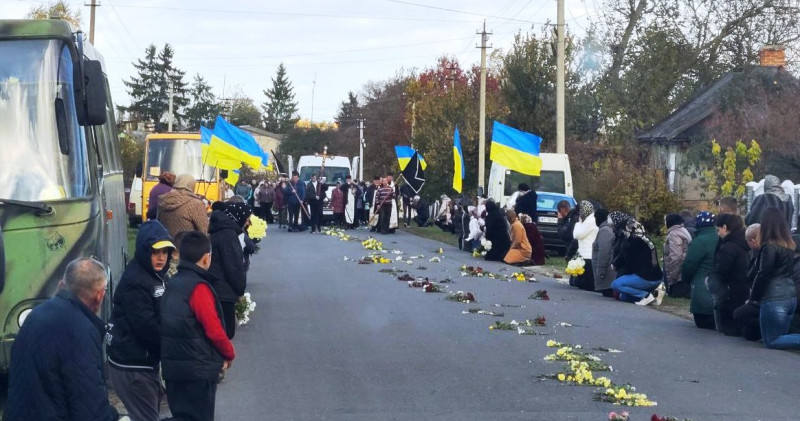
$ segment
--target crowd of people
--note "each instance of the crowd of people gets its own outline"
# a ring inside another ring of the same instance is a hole
[[[503,210],[493,199],[441,196],[432,222],[428,204],[406,185],[397,186],[390,175],[374,178],[372,185],[354,182],[349,176],[327,196],[328,185],[314,175],[306,185],[295,171],[290,178],[282,177],[275,183],[238,183],[231,197],[212,204],[210,214],[203,199],[195,193],[195,180],[191,175],[163,173],[149,200],[148,219],[137,232],[134,255],[117,284],[107,327],[96,315],[104,301],[107,281],[105,265],[92,258],[78,258],[67,265],[58,294],[32,311],[19,332],[12,349],[5,420],[57,419],[116,420],[119,414],[108,401],[102,344],[108,356],[108,378],[133,421],[156,421],[165,395],[174,420],[213,420],[216,388],[235,358],[236,304],[246,292],[250,257],[257,249],[246,231],[253,213],[273,223],[273,208],[278,215],[278,224],[292,232],[320,232],[324,206],[330,205],[336,226],[353,229],[363,224],[384,235],[396,230],[401,214],[406,227],[412,222],[424,227],[433,224],[457,236],[460,249],[513,265],[544,265],[545,247],[536,223],[537,193],[522,182]],[[757,197],[745,219],[738,215],[737,200],[729,196],[719,201],[718,213],[685,211],[664,216],[666,236],[661,254],[634,216],[604,209],[599,203],[584,199],[574,207],[567,201],[558,202],[558,234],[566,245],[565,260],[582,259],[583,272],[570,277],[571,286],[640,305],[660,304],[666,295],[688,298],[696,327],[763,342],[767,348],[800,349],[800,319],[796,311],[800,280],[800,236],[791,236],[792,201],[783,192],[776,177],[766,177],[764,194]]]
[[[107,327],[96,315],[103,303],[107,282],[105,265],[91,258],[79,258],[68,264],[57,296],[32,310],[13,345],[9,376],[9,397],[4,416],[5,421],[57,419],[86,420],[117,420],[119,415],[109,401],[105,375],[103,344],[108,358],[108,380],[133,421],[157,421],[164,396],[174,420],[213,420],[217,385],[236,357],[233,342],[237,323],[235,306],[245,293],[250,256],[257,250],[246,232],[254,209],[246,202],[264,199],[262,186],[257,186],[256,194],[234,195],[227,200],[213,203],[209,214],[204,199],[195,194],[195,179],[190,175],[164,173],[149,200],[148,220],[141,225],[136,236],[134,255],[117,283]]]
[[[764,347],[780,349],[800,349],[800,315],[796,312],[797,298],[800,293],[800,235],[791,235],[793,209],[791,198],[783,192],[777,177],[766,176],[764,194],[757,196],[745,218],[739,216],[737,199],[725,196],[718,202],[718,212],[702,211],[695,215],[689,210],[664,216],[666,235],[661,256],[641,224],[633,216],[617,211],[610,212],[592,201],[583,200],[573,209],[567,201],[559,203],[559,236],[570,245],[565,255],[568,261],[578,257],[585,262],[583,274],[570,277],[570,284],[576,287],[639,305],[659,304],[667,296],[690,299],[690,311],[698,328],[714,330],[729,336],[741,336],[749,340],[763,340]]]

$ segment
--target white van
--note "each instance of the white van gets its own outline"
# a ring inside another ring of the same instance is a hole
[[[497,201],[501,207],[505,206],[507,199],[517,191],[518,184],[526,183],[533,189],[537,191],[566,194],[571,197],[573,196],[573,188],[570,163],[567,154],[541,153],[542,169],[539,177],[522,174],[507,168],[495,162],[491,166],[487,191],[488,197]]]
[[[337,181],[343,184],[346,182],[346,177],[351,174],[351,163],[349,157],[337,156],[328,156],[325,160],[324,177],[328,187],[326,194],[326,199],[323,206],[323,217],[327,219],[332,218],[333,212],[331,204],[331,196]],[[305,155],[299,157],[296,170],[298,171],[300,180],[306,183],[310,181],[312,175],[317,175],[319,176],[322,164],[322,157],[313,155]]]

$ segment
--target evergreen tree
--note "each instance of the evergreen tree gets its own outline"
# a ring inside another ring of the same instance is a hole
[[[181,110],[189,104],[187,84],[183,80],[184,72],[174,67],[173,61],[174,51],[170,45],[166,44],[160,53],[153,44],[146,48],[144,59],[139,59],[133,65],[136,70],[137,74],[128,81],[124,81],[133,100],[129,108],[138,118],[155,123],[157,131],[164,131],[167,125],[166,114],[169,108],[170,81],[173,86],[174,95],[173,100],[173,113],[175,118],[179,120],[183,117]]]
[[[348,100],[341,103],[340,110],[335,120],[341,130],[342,129],[357,126],[358,121],[361,111],[358,101],[357,95],[351,91],[348,94]]]
[[[197,73],[189,93],[191,97],[191,103],[187,108],[185,114],[188,126],[187,128],[191,130],[199,130],[200,126],[209,126],[219,112],[220,108],[214,95],[211,90],[211,86]]]
[[[272,88],[264,92],[268,101],[264,103],[262,107],[264,111],[264,125],[266,130],[275,133],[286,133],[294,124],[297,120],[298,103],[294,101],[293,87],[286,75],[286,70],[282,62],[278,67],[276,77],[272,79]]]

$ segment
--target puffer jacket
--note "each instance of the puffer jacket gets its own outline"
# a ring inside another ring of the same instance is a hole
[[[694,314],[702,314],[709,315],[713,314],[713,302],[712,297],[706,285],[705,278],[711,271],[714,261],[714,256],[717,247],[718,237],[714,226],[698,228],[694,240],[690,243],[685,260],[682,265],[682,269],[681,276],[684,281],[691,283],[691,295],[690,312]]]
[[[745,230],[743,229],[737,232],[730,233],[724,238],[720,239],[715,255],[713,268],[708,278],[708,287],[714,300],[715,309],[731,311],[743,304],[748,297],[749,289],[747,274],[749,263],[749,246],[745,238]]]
[[[595,220],[594,213],[592,213],[582,221],[578,221],[574,226],[573,233],[573,238],[578,241],[578,253],[583,259],[588,260],[592,259],[592,248],[598,232],[598,227]]]
[[[202,232],[208,232],[208,217],[205,204],[200,197],[186,190],[180,189],[175,189],[161,196],[159,203],[158,219],[164,226],[172,237],[176,236],[179,232],[195,230]]]
[[[236,302],[238,298],[244,294],[246,287],[246,271],[242,244],[238,236],[243,233],[243,229],[239,226],[235,220],[223,212],[218,210],[211,213],[209,231],[212,249],[212,256],[211,265],[208,271],[214,276],[213,288],[221,302]]]
[[[157,242],[171,239],[166,229],[157,221],[147,221],[141,226],[137,235],[134,258],[129,262],[121,277],[113,297],[113,305],[107,338],[107,351],[110,364],[120,369],[152,371],[157,368],[160,358],[160,302],[165,289],[166,273],[169,267],[170,256],[168,256],[167,263],[162,271],[156,272],[151,263],[152,246]]]
[[[680,225],[674,225],[668,229],[664,244],[664,249],[663,254],[665,281],[667,285],[673,285],[681,282],[681,275],[682,265],[688,251],[689,245],[692,240],[692,236],[686,228]]]
[[[758,302],[773,301],[795,298],[796,292],[793,279],[794,271],[794,251],[780,246],[768,243],[762,246],[759,251],[758,264],[750,295],[750,300]]]

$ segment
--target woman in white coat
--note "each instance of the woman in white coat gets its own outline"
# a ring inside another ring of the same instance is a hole
[[[594,208],[591,202],[585,200],[580,202],[579,207],[579,221],[575,224],[573,232],[573,238],[578,241],[578,255],[585,260],[584,273],[576,277],[571,278],[570,284],[587,291],[594,291],[594,277],[592,267],[592,253],[593,245],[598,233],[598,227],[595,220],[594,212]]]

